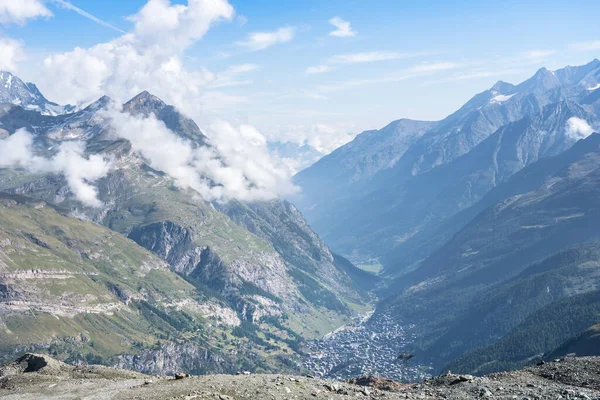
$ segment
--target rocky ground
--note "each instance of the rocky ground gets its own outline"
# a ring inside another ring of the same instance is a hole
[[[192,377],[152,377],[131,372],[103,367],[74,367],[41,355],[28,355],[0,369],[0,398],[13,399],[179,399],[218,400],[341,399],[517,399],[521,400],[548,399],[600,399],[600,357],[571,358],[514,372],[495,374],[485,377],[447,374],[424,381],[418,384],[407,385],[380,378],[368,378],[356,379],[349,383],[306,377],[275,375],[211,375]]]

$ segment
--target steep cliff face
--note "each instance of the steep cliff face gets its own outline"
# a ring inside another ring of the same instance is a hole
[[[328,247],[323,241],[310,227],[302,215],[295,206],[286,201],[255,202],[246,204],[235,201],[217,206],[235,222],[258,236],[270,242],[287,263],[300,271],[293,275],[296,281],[301,280],[302,276],[308,275],[317,281],[322,290],[342,300],[358,303],[365,301],[367,290],[357,290],[356,284],[348,274],[341,262],[335,258]]]
[[[132,370],[147,374],[173,375],[184,370],[191,374],[224,373],[234,371],[243,365],[236,365],[235,360],[226,355],[218,355],[212,350],[192,344],[182,344],[168,343],[151,350],[145,350],[136,355],[130,354],[121,355],[113,363],[113,367]]]

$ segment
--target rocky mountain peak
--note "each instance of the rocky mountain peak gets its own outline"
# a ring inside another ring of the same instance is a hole
[[[559,70],[555,71],[556,76],[558,77],[563,84],[567,85],[572,84],[576,84],[579,82],[595,70],[600,69],[600,60],[595,59],[590,62],[584,65],[580,66],[568,66]]]
[[[161,99],[153,95],[145,90],[124,104],[123,109],[128,112],[134,115],[139,115],[148,116],[153,113],[157,115],[168,105],[161,100]]]
[[[31,83],[26,83],[18,77],[7,71],[0,71],[0,103],[8,103],[21,106],[26,109],[38,111],[45,115],[58,115],[73,112],[76,108],[70,105],[62,106],[49,101],[44,97],[35,84]]]
[[[135,116],[140,116],[147,117],[153,114],[171,130],[180,136],[198,145],[204,145],[206,142],[206,137],[194,121],[181,113],[173,106],[167,104],[157,97],[147,91],[143,91],[123,105],[123,111],[127,112]]]
[[[36,103],[43,99],[45,100],[35,85],[29,86],[16,76],[9,72],[5,71],[0,71],[0,101],[2,102],[22,105],[26,105]]]
[[[544,67],[542,67],[529,79],[518,85],[517,88],[519,92],[542,93],[561,86],[563,85],[555,73],[551,71]]]
[[[513,84],[499,80],[492,86],[491,90],[494,91],[505,94],[510,93],[514,91],[515,87]]]
[[[105,109],[107,106],[112,100],[111,98],[105,95],[100,98],[94,102],[88,105],[84,110],[87,111],[97,111],[103,109]]]

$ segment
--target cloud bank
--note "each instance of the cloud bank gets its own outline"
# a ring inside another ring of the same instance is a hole
[[[196,191],[206,201],[226,201],[233,198],[244,201],[253,201],[268,200],[295,192],[296,188],[290,183],[291,171],[281,160],[271,158],[268,152],[265,137],[253,127],[246,125],[235,127],[228,123],[221,121],[212,125],[207,132],[209,146],[198,146],[177,136],[152,114],[146,118],[125,114],[114,109],[102,113],[109,120],[115,137],[127,139],[132,143],[132,148],[147,161],[152,168],[164,172],[173,178],[179,187]]]
[[[56,154],[51,158],[47,158],[36,155],[33,149],[33,135],[24,129],[20,129],[6,139],[0,141],[0,168],[21,167],[33,173],[52,173],[64,175],[70,189],[77,199],[87,206],[98,207],[102,206],[102,202],[97,198],[97,190],[92,183],[107,175],[111,167],[111,162],[99,155],[91,155],[87,159],[84,155],[86,146],[80,142],[65,142],[61,144]]]

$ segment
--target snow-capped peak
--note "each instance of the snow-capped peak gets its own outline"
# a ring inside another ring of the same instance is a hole
[[[48,101],[33,83],[26,83],[18,77],[7,71],[0,71],[0,103],[7,103],[17,105],[29,110],[34,110],[46,115],[58,115],[73,112],[76,108],[70,105],[64,106]]]

